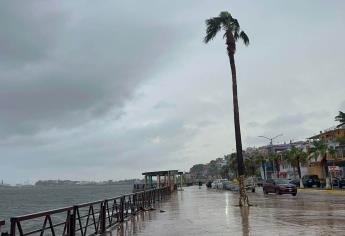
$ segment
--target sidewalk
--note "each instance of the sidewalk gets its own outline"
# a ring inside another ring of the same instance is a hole
[[[264,195],[260,189],[255,193],[248,193],[250,200],[255,206],[248,208],[240,208],[234,205],[238,204],[238,194],[228,191],[208,189],[204,186],[200,189],[196,186],[184,188],[185,190],[172,195],[171,198],[161,204],[156,206],[156,210],[143,212],[134,217],[119,227],[108,233],[113,236],[136,235],[161,236],[185,236],[193,235],[197,236],[220,235],[320,235],[344,235],[345,229],[345,208],[343,196],[324,194],[310,194],[310,190],[303,190],[294,197],[290,195],[276,195],[274,194]]]
[[[336,194],[345,195],[345,189],[327,189],[311,188],[305,188],[303,189],[298,189],[299,192],[306,192],[313,193],[311,192],[319,193],[323,193]]]

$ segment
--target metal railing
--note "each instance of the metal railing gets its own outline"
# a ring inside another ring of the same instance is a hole
[[[63,208],[14,217],[10,218],[10,236],[21,236],[38,235],[42,236],[47,234],[54,236],[58,235],[65,236],[74,236],[76,235],[85,236],[93,234],[102,234],[109,228],[117,224],[122,222],[127,218],[138,213],[140,211],[149,209],[156,201],[160,201],[170,192],[168,187],[147,190],[103,200],[86,203]],[[0,220],[0,226],[6,222]]]

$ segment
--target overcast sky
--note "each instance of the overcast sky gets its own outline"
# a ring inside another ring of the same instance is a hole
[[[187,171],[194,164],[207,162],[235,150],[230,69],[222,34],[208,45],[202,43],[205,32],[205,19],[218,15],[220,11],[226,10],[239,20],[242,28],[248,34],[251,43],[248,48],[239,44],[236,56],[243,147],[263,145],[268,140],[260,139],[258,135],[273,136],[280,133],[284,134],[277,142],[304,139],[335,124],[334,117],[341,110],[345,110],[345,43],[345,1],[230,1],[177,0],[133,1],[23,1],[17,2],[8,0],[0,2],[0,176],[6,183],[33,182],[39,179],[67,179],[90,180],[119,179],[138,177],[146,170],[177,169]]]

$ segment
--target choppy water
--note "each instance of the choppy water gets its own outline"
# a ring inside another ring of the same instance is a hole
[[[132,185],[92,185],[88,186],[66,186],[42,187],[44,186],[36,187],[13,187],[9,188],[5,187],[0,187],[0,218],[6,219],[6,225],[5,229],[8,229],[9,223],[9,218],[13,216],[17,216],[25,214],[34,213],[39,211],[48,210],[69,206],[86,202],[100,200],[121,195],[132,191]]]

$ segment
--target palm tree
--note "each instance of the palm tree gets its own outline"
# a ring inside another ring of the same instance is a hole
[[[280,165],[281,155],[280,155],[276,153],[270,153],[269,156],[269,161],[271,162],[272,168],[273,173],[275,173],[276,177],[279,178],[280,169]]]
[[[263,176],[264,178],[262,179],[266,180],[266,167],[265,169],[266,161],[265,156],[261,153],[260,152],[256,152],[255,154],[255,158],[259,163],[261,166],[263,172]]]
[[[251,177],[256,176],[257,170],[258,163],[259,164],[260,164],[258,160],[257,160],[255,155],[248,155],[245,159],[244,161],[246,173],[246,176]]]
[[[303,182],[302,180],[301,169],[300,165],[306,163],[307,157],[308,156],[306,152],[301,149],[297,148],[294,146],[292,146],[292,147],[288,154],[290,158],[291,164],[291,165],[295,165],[297,168],[297,170],[300,182],[300,188],[304,188]]]
[[[341,122],[340,123],[340,124],[336,126],[339,127],[345,126],[345,113],[341,111],[339,111],[339,114],[335,117],[335,121]]]
[[[244,182],[244,175],[245,171],[243,159],[240,125],[239,110],[238,103],[237,88],[236,71],[234,55],[236,50],[236,43],[238,39],[242,39],[245,45],[249,45],[249,39],[245,32],[241,30],[237,19],[233,18],[230,13],[225,11],[220,13],[219,17],[214,17],[206,20],[206,35],[203,42],[207,43],[214,38],[222,28],[225,32],[223,37],[226,39],[227,51],[230,62],[230,64],[232,75],[233,104],[236,146],[236,148],[238,167],[239,183],[240,191],[239,206],[250,206],[249,201],[247,195],[245,191]]]
[[[285,150],[282,154],[282,156],[283,160],[293,168],[293,173],[295,179],[296,177],[296,170],[295,170],[297,165],[296,160],[291,154],[291,150]]]
[[[335,154],[337,154],[336,150],[333,146],[329,146],[331,147],[328,147],[328,152],[329,156],[333,159],[333,165],[335,165],[334,163],[337,159],[337,155]]]
[[[331,145],[328,149],[328,153],[329,155],[333,160],[333,166],[335,166],[335,161],[337,160],[337,156],[336,153],[337,155],[336,149],[332,146]],[[332,174],[331,172],[331,183],[332,181],[331,186],[332,190],[333,189]]]
[[[322,140],[318,141],[314,140],[316,141],[313,141],[313,146],[310,150],[309,158],[313,158],[316,162],[319,156],[320,157],[322,158],[320,163],[322,168],[323,168],[323,174],[326,181],[326,188],[329,188],[329,181],[327,181],[328,175],[327,157],[328,147],[327,143],[326,143]]]
[[[228,163],[229,169],[234,175],[237,179],[238,175],[238,168],[236,158],[237,160],[236,155],[237,157],[236,153],[233,153],[229,155]]]

